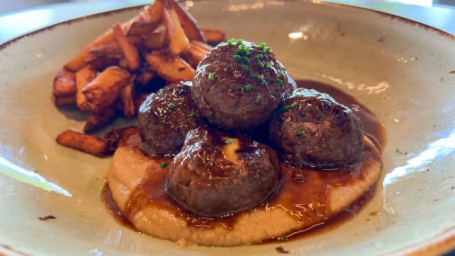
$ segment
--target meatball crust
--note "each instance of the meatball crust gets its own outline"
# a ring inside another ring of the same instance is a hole
[[[139,128],[141,136],[144,142],[143,147],[148,153],[154,156],[172,155],[179,152],[183,144],[185,136],[188,131],[204,124],[203,120],[198,113],[196,106],[191,96],[191,82],[181,82],[169,85],[161,89],[157,92],[149,95],[139,108],[138,117]]]
[[[289,88],[287,84],[288,76],[282,64],[276,59],[274,54],[269,47],[264,44],[256,45],[246,41],[230,39],[227,43],[222,43],[210,51],[199,64],[193,82],[192,95],[202,115],[207,118],[210,123],[232,129],[249,129],[264,123],[270,116],[278,105],[284,94]]]
[[[261,204],[279,190],[282,178],[279,160],[277,154],[272,148],[241,135],[237,135],[206,127],[201,127],[188,132],[181,152],[175,156],[171,164],[165,187],[167,193],[181,206],[188,211],[201,216],[214,217],[220,217],[246,210]]]
[[[297,88],[293,91],[292,95],[285,99],[274,114],[270,122],[269,131],[269,137],[272,144],[281,150],[281,156],[284,161],[291,164],[301,166],[319,168],[332,168],[346,164],[356,159],[362,149],[363,143],[363,126],[361,120],[347,107],[338,103],[331,97],[327,94],[310,89]]]

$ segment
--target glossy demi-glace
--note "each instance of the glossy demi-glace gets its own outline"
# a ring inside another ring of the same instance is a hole
[[[142,157],[161,164],[147,170],[146,175],[130,196],[123,212],[124,217],[134,216],[138,211],[151,204],[160,208],[165,209],[186,220],[187,224],[197,228],[208,229],[221,226],[226,229],[232,229],[238,218],[247,213],[256,209],[263,209],[267,210],[279,207],[286,210],[286,212],[298,221],[310,219],[314,222],[322,223],[332,218],[335,213],[344,209],[333,209],[329,207],[328,191],[333,188],[357,180],[363,180],[368,170],[369,164],[373,162],[380,162],[380,149],[383,145],[385,140],[381,125],[371,112],[360,104],[353,98],[339,90],[330,86],[310,81],[298,81],[298,87],[309,88],[328,93],[339,102],[347,106],[352,107],[363,123],[366,136],[377,145],[366,144],[358,159],[353,163],[336,169],[326,170],[319,170],[289,166],[281,162],[281,169],[283,176],[283,182],[280,191],[266,202],[261,205],[245,211],[220,218],[213,218],[197,216],[186,211],[180,207],[165,193],[164,186],[171,158],[157,158],[149,155],[139,147],[141,140],[139,133],[132,134],[129,138],[121,142],[123,147],[130,147]],[[118,213],[121,211],[113,211]]]

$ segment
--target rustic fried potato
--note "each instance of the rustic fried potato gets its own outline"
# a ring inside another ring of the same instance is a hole
[[[137,131],[137,127],[133,126],[129,126],[131,127],[127,127],[118,129],[114,129],[103,137],[103,139],[109,152],[114,152],[117,147],[118,147],[118,143],[124,138]]]
[[[128,84],[131,76],[130,73],[125,70],[115,66],[113,67],[109,67],[99,74],[94,80],[89,83],[82,89],[82,93],[86,96],[87,102],[89,109],[95,111],[99,111],[105,108],[113,103],[118,96],[120,89]]]
[[[144,69],[136,76],[135,83],[140,86],[144,86],[148,84],[155,76],[156,75],[155,72],[152,71],[148,69]]]
[[[197,67],[199,63],[205,56],[209,51],[192,42],[191,41],[189,48],[187,52],[187,54],[193,67]]]
[[[52,99],[56,105],[63,105],[75,103],[76,95],[76,86],[75,77],[74,73],[68,71],[63,69],[55,77],[53,82],[53,86]]]
[[[138,69],[140,65],[140,57],[138,51],[134,45],[130,42],[126,36],[125,30],[124,30],[123,26],[117,23],[113,28],[114,33],[116,40],[118,43],[128,63],[129,69],[133,71]]]
[[[206,43],[199,41],[194,41],[190,42],[194,45],[195,45],[201,48],[207,50],[205,51],[209,51],[213,49],[214,48],[210,45]]]
[[[100,71],[101,71],[108,67],[113,66],[117,66],[119,61],[119,59],[118,58],[103,56],[93,56],[93,58],[86,61],[87,65],[91,65],[95,70]]]
[[[179,18],[176,12],[173,8],[163,8],[163,17],[164,23],[166,27],[166,33],[169,44],[168,46],[170,51],[175,55],[178,55],[185,51],[189,45],[189,41],[187,37],[184,32],[179,20]]]
[[[143,41],[143,45],[148,49],[157,49],[164,48],[166,44],[166,31],[165,27],[161,27],[156,30],[152,33],[146,34],[142,36]]]
[[[171,5],[176,12],[177,14],[182,27],[186,35],[191,41],[195,40],[199,41],[206,42],[206,40],[194,17],[186,10],[179,4],[175,1],[173,0],[169,0],[170,5]]]
[[[122,49],[121,49],[119,44],[115,41],[110,43],[95,47],[90,48],[89,50],[90,54],[92,54],[98,57],[118,58],[120,58],[124,56]]]
[[[207,29],[203,29],[202,31],[206,39],[207,43],[214,45],[215,45],[225,40],[225,34],[223,31],[217,30]]]
[[[75,149],[90,154],[100,157],[103,157],[107,155],[112,152],[106,146],[106,141],[95,136],[85,134],[70,130],[66,130],[57,136],[56,140],[58,144]]]
[[[84,131],[85,133],[89,133],[94,131],[104,126],[110,122],[114,118],[116,114],[116,109],[112,106],[110,106],[106,108],[95,112],[92,112],[90,116],[88,118],[84,126]]]
[[[86,61],[90,59],[93,59],[93,55],[88,51],[92,48],[93,48],[113,42],[116,39],[112,30],[109,30],[102,35],[97,38],[91,43],[87,46],[72,59],[64,65],[65,68],[69,70],[74,72],[78,70],[86,65]]]
[[[135,109],[134,100],[134,85],[133,83],[129,83],[129,84],[123,87],[120,91],[120,97],[122,109],[122,111],[125,117],[129,118],[134,117],[136,113]]]
[[[162,19],[163,15],[163,12],[164,6],[162,1],[155,0],[153,4],[148,5],[142,13],[142,15],[141,15],[145,22],[156,23],[160,23]]]
[[[86,96],[82,93],[82,89],[96,77],[97,73],[95,69],[90,65],[86,65],[86,66],[76,72],[76,86],[77,90],[76,95],[76,103],[79,109],[83,111],[85,111],[89,110],[89,106],[87,102]]]
[[[169,82],[186,81],[192,80],[195,74],[195,70],[185,61],[181,58],[172,54],[169,52],[161,50],[162,51],[154,51],[146,55],[146,60],[149,65],[151,70],[155,71],[160,77]]]

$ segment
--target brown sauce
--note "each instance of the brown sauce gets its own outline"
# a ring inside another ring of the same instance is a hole
[[[309,229],[297,231],[284,237],[284,241],[294,237],[300,237],[304,234],[311,234],[325,230],[351,217],[358,211],[373,197],[374,187],[348,208],[337,214],[328,206],[328,192],[331,188],[345,184],[353,180],[363,179],[371,159],[380,159],[380,153],[374,147],[365,147],[358,160],[353,164],[334,170],[315,170],[304,168],[292,167],[282,163],[281,168],[283,172],[283,184],[280,192],[266,203],[258,208],[269,209],[276,207],[281,207],[289,214],[299,221],[310,219],[325,225],[316,225]],[[164,191],[164,185],[168,167],[162,167],[159,163],[166,162],[168,166],[173,158],[155,158],[150,156],[138,146],[140,141],[140,136],[136,132],[121,146],[132,147],[144,158],[148,158],[152,163],[146,172],[146,177],[130,196],[124,212],[120,211],[113,200],[108,188],[103,190],[103,198],[110,211],[121,223],[129,225],[128,216],[132,216],[144,207],[150,204],[172,212],[178,217],[186,219],[188,225],[199,228],[209,229],[214,227],[221,226],[227,229],[231,229],[239,216],[246,213],[238,214],[221,218],[211,218],[196,216],[181,209]],[[385,140],[384,132],[381,125],[371,112],[350,96],[335,88],[319,83],[311,81],[297,81],[299,87],[311,88],[328,93],[339,102],[350,107],[355,106],[355,111],[363,123],[366,134],[376,143],[380,150],[384,144]],[[277,241],[276,237],[262,242]]]

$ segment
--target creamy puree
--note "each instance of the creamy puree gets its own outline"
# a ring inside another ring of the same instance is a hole
[[[279,193],[265,204],[233,216],[220,219],[216,219],[194,216],[179,208],[164,192],[164,182],[168,168],[163,166],[162,162],[171,163],[171,158],[152,158],[140,148],[141,138],[137,131],[133,131],[130,135],[124,138],[113,156],[108,174],[108,185],[114,200],[122,212],[135,228],[140,231],[156,237],[179,242],[213,246],[229,246],[251,244],[278,237],[309,228],[319,223],[324,222],[351,205],[368,190],[375,185],[380,176],[381,168],[380,152],[372,141],[366,135],[364,139],[364,149],[357,161],[350,165],[334,170],[317,171],[309,169],[292,167],[282,164],[283,177],[283,184]]]

